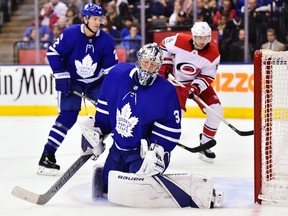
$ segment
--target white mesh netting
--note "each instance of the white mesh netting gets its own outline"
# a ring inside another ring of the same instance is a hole
[[[262,178],[261,193],[258,197],[264,201],[273,202],[288,202],[288,110],[288,52],[275,52],[267,50],[262,50],[262,86],[261,119],[262,123],[261,142],[262,166]]]

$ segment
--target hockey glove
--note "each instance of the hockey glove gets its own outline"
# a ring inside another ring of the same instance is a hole
[[[102,134],[101,129],[97,127],[93,127],[94,123],[94,119],[92,116],[88,116],[78,123],[82,131],[82,137],[81,144],[82,154],[91,154],[95,155],[91,157],[92,160],[96,160],[103,153],[105,149],[105,145],[103,142],[104,137]]]
[[[70,83],[70,73],[68,72],[63,72],[61,73],[56,73],[54,74],[56,82],[56,91],[60,91],[61,92],[66,96],[70,93],[71,84]]]
[[[163,64],[162,65],[158,72],[158,74],[159,74],[167,79],[168,79],[168,75],[169,73],[173,74],[173,63],[172,59],[168,58],[164,58]]]
[[[162,174],[166,168],[165,165],[164,157],[167,152],[165,152],[163,147],[159,145],[155,144],[151,144],[150,149],[151,150],[148,150],[144,156],[144,159],[142,164],[138,172],[135,173],[138,175],[151,176],[159,174]]]

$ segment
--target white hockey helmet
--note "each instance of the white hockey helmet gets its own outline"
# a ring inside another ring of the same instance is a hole
[[[208,43],[212,42],[211,41],[211,29],[207,22],[195,22],[195,23],[191,29],[192,34],[193,38],[193,41],[195,41],[195,36],[200,36],[202,37],[209,36],[209,40]]]
[[[136,66],[138,69],[138,78],[139,84],[144,86],[151,83],[156,79],[158,70],[159,70],[162,64],[163,60],[163,53],[161,49],[157,44],[158,43],[149,43],[140,48],[140,49],[137,53],[137,59]],[[152,67],[153,71],[150,71]]]

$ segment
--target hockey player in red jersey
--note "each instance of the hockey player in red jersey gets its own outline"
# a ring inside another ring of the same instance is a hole
[[[206,120],[203,127],[203,131],[200,135],[200,143],[203,144],[214,138],[221,120],[208,110],[193,97],[196,95],[206,103],[207,105],[221,116],[223,116],[223,112],[221,104],[217,95],[211,85],[217,73],[217,67],[220,61],[220,55],[217,47],[211,43],[211,29],[206,22],[196,22],[191,29],[192,35],[181,33],[165,38],[160,44],[164,54],[164,61],[158,73],[168,79],[168,74],[170,73],[187,88],[184,88],[174,83],[178,96],[183,115],[186,110],[186,102],[188,98],[194,99],[200,108],[207,116]],[[199,153],[199,159],[212,163],[217,155],[209,149]]]

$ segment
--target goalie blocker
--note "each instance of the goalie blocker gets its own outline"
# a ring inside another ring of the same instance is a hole
[[[146,177],[139,176],[133,173],[126,173],[118,171],[109,171],[108,194],[108,201],[115,204],[133,207],[148,208],[183,208],[188,207],[206,209],[220,206],[223,199],[223,193],[217,193],[213,187],[213,180],[207,177],[187,173],[181,174],[172,174],[158,175]],[[99,183],[93,179],[93,183],[92,188],[96,188],[100,185],[93,185]],[[93,171],[96,172],[97,168]]]

